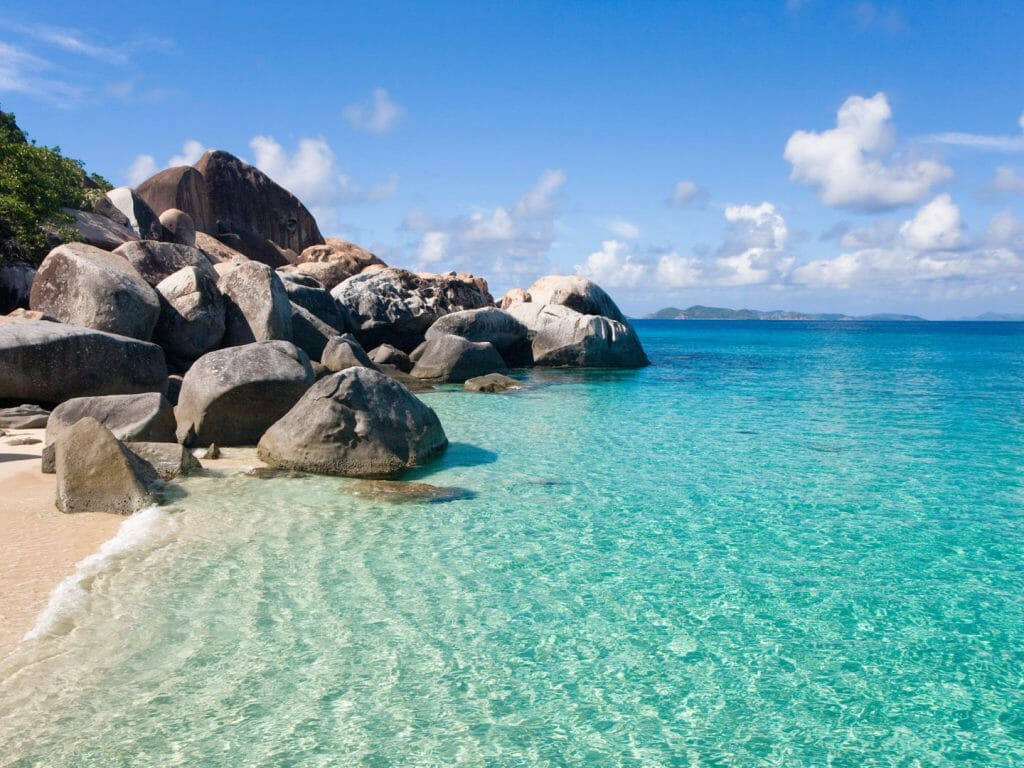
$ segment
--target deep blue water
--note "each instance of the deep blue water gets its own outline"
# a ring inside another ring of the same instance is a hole
[[[477,395],[453,387],[423,396],[439,415],[453,444],[443,458],[411,474],[412,480],[467,489],[467,497],[446,503],[386,504],[347,480],[324,478],[259,480],[223,473],[188,480],[181,501],[138,518],[102,558],[87,566],[43,632],[0,665],[0,764],[21,766],[332,765],[917,766],[1024,764],[1024,323],[639,322],[637,328],[654,365],[641,371],[535,371],[521,374],[526,389],[510,395]]]

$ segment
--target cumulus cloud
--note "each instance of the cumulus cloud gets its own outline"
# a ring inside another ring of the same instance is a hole
[[[407,213],[402,229],[419,235],[414,250],[417,266],[422,269],[459,269],[486,275],[495,280],[495,287],[534,279],[538,275],[549,270],[548,254],[554,240],[555,220],[559,207],[558,199],[566,180],[565,173],[557,168],[543,171],[536,183],[510,204],[498,206],[490,210],[479,210],[448,219],[436,218],[417,208]]]
[[[611,232],[619,237],[626,239],[637,239],[640,235],[640,228],[633,222],[620,218],[614,220],[608,225]]]
[[[641,284],[648,272],[647,266],[633,261],[633,257],[625,243],[615,240],[602,241],[602,249],[590,254],[584,263],[575,267],[576,273],[590,279],[606,288],[634,288]]]
[[[344,118],[356,130],[374,134],[383,134],[394,130],[405,115],[405,108],[401,105],[392,100],[387,90],[381,87],[374,89],[368,102],[362,103],[354,103],[346,106],[343,111]]]
[[[937,134],[927,137],[928,140],[939,143],[970,148],[1003,152],[1019,152],[1024,151],[1024,113],[1018,118],[1018,124],[1021,129],[1021,133],[1017,135],[989,135],[958,132],[950,132]]]
[[[177,154],[173,155],[164,164],[160,165],[152,154],[138,154],[125,172],[125,180],[128,185],[134,187],[160,170],[166,168],[194,164],[207,149],[202,142],[195,139],[189,139],[183,143],[181,150]]]
[[[697,203],[705,201],[707,197],[707,190],[692,180],[680,180],[675,185],[671,194],[667,200],[668,205],[683,208],[688,207]]]
[[[256,136],[249,142],[255,157],[255,165],[278,183],[300,198],[307,205],[313,207],[336,203],[349,199],[351,194],[350,179],[338,169],[333,151],[323,137],[300,139],[296,150],[290,153],[271,136]]]
[[[953,177],[951,168],[931,159],[890,158],[894,137],[890,123],[891,111],[886,95],[880,92],[870,98],[851,96],[838,110],[836,128],[820,132],[796,131],[787,142],[783,156],[792,166],[791,179],[802,181],[818,189],[822,202],[830,206],[865,211],[881,211],[916,203],[929,194],[934,186]]]
[[[987,197],[991,197],[1007,195],[1024,195],[1024,179],[1016,169],[1008,166],[998,166],[994,178],[984,187],[983,191]]]
[[[1024,279],[1024,244],[1021,239],[1019,225],[1010,212],[1003,212],[992,219],[984,235],[974,242],[969,242],[959,209],[947,195],[940,195],[921,208],[915,216],[899,225],[890,241],[842,253],[833,258],[814,260],[792,270],[793,283],[816,288],[851,289],[872,289],[884,285],[886,289],[954,297],[1014,290]]]

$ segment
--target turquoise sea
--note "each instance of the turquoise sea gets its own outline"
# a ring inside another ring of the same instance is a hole
[[[467,492],[446,503],[388,503],[360,493],[354,481],[316,477],[268,479],[209,475],[188,480],[174,504],[138,515],[62,589],[36,633],[0,664],[0,766],[834,766],[1024,766],[1024,324],[649,322],[636,324],[654,365],[638,372],[529,371],[521,375],[526,389],[512,395],[474,395],[452,387],[422,396],[440,415],[452,445],[445,455],[410,478]]]

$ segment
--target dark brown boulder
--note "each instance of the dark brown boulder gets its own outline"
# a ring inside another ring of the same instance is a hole
[[[228,232],[215,234],[215,238],[223,245],[242,254],[248,259],[262,263],[274,268],[283,267],[290,263],[283,250],[272,242],[258,235],[248,232]]]
[[[323,238],[312,215],[298,199],[261,171],[227,152],[219,151],[207,151],[194,166],[203,176],[209,208],[216,225],[216,230],[198,227],[213,234],[228,233],[251,233],[299,253],[311,245],[323,243]]]
[[[169,209],[180,209],[191,217],[197,230],[207,232],[215,232],[215,220],[211,214],[207,200],[205,184],[202,174],[191,166],[180,166],[163,170],[143,182],[136,188],[136,192],[158,216]]]

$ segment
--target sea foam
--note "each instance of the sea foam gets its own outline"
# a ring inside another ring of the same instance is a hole
[[[92,585],[97,577],[117,569],[129,558],[159,546],[168,540],[178,528],[178,522],[165,510],[155,506],[143,509],[124,520],[115,536],[102,545],[99,551],[87,557],[78,563],[74,572],[63,580],[52,592],[46,607],[39,616],[34,627],[24,635],[23,640],[31,640],[50,635],[65,635],[75,626],[75,617],[80,614],[89,599]]]

